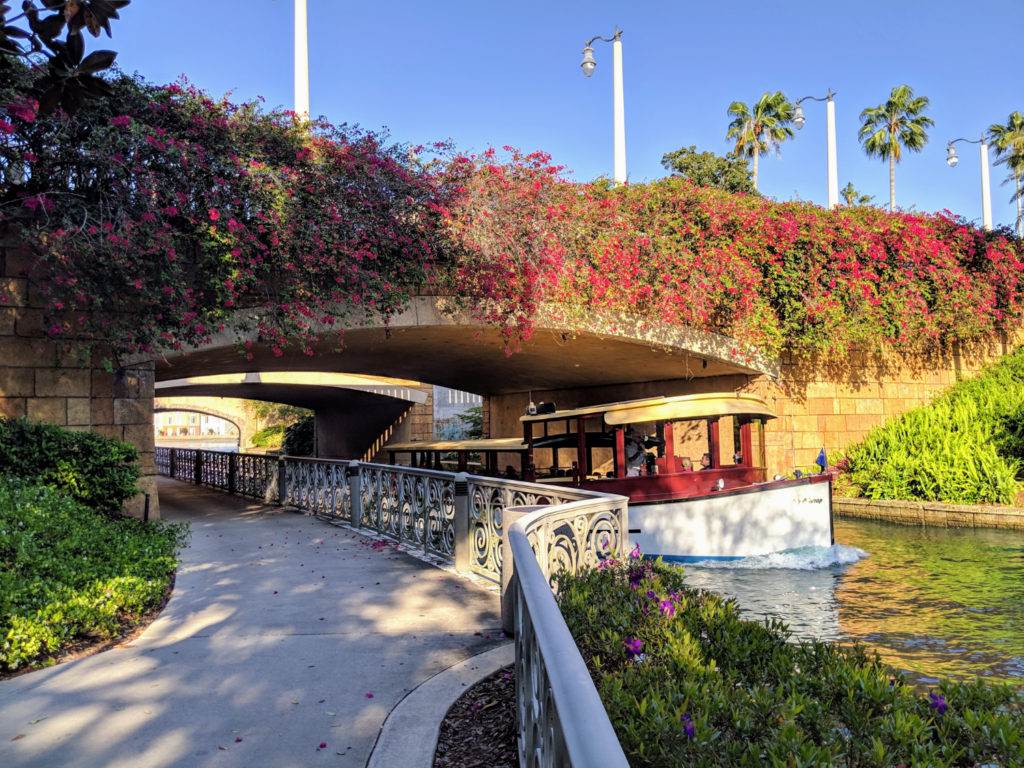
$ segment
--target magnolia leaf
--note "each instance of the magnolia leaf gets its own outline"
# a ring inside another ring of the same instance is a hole
[[[89,74],[109,68],[113,63],[117,55],[115,51],[101,50],[92,53],[83,59],[78,68],[79,73]]]

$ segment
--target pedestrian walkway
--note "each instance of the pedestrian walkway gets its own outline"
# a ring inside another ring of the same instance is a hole
[[[191,522],[191,545],[183,552],[174,593],[163,613],[139,638],[102,653],[0,682],[0,764],[6,768],[75,766],[80,768],[219,767],[366,766],[386,717],[412,691],[448,668],[471,672],[475,655],[511,642],[501,637],[498,595],[449,572],[430,566],[385,542],[315,519],[162,478],[160,492],[163,519]],[[417,695],[417,719],[441,720],[452,698],[430,704],[429,696]]]

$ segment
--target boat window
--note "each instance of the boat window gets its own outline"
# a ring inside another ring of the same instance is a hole
[[[684,457],[690,458],[694,468],[699,468],[700,456],[709,450],[710,445],[707,420],[676,421],[673,426],[674,456],[680,459]]]

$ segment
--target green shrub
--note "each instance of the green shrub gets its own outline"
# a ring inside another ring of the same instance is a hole
[[[268,448],[275,448],[280,447],[284,436],[286,427],[282,424],[276,424],[259,430],[252,435],[249,442],[253,447]]]
[[[913,690],[860,646],[845,648],[821,642],[794,642],[785,626],[775,619],[760,623],[743,620],[733,602],[685,586],[681,569],[632,558],[574,576],[558,575],[560,609],[589,668],[631,766],[801,766],[886,767],[899,765],[944,766],[991,764],[1007,767],[1024,765],[1024,691],[1005,686],[943,681],[932,691]]]
[[[312,456],[315,452],[315,416],[309,415],[292,424],[287,427],[282,444],[282,449],[285,454],[293,456]]]
[[[846,474],[844,478],[862,495],[872,498],[977,503],[1011,504],[1024,487],[1020,481],[1024,458],[1024,352],[1022,348],[990,368],[977,378],[963,381],[946,391],[931,404],[912,410],[872,431],[859,443],[848,448],[844,457],[837,462]]]
[[[110,637],[123,622],[157,607],[164,599],[176,566],[175,550],[186,542],[187,526],[149,523],[127,518],[113,519],[76,502],[63,492],[10,477],[0,482],[0,670],[8,671],[43,662],[71,641],[84,637]]]
[[[25,418],[0,419],[0,472],[54,487],[92,508],[102,510],[119,510],[125,501],[139,492],[136,484],[141,475],[136,449],[129,444],[91,432],[70,431],[51,424],[31,421]]]

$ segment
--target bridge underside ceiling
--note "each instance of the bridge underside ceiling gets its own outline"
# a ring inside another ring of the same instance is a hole
[[[319,345],[311,356],[290,348],[277,358],[268,350],[253,348],[254,360],[245,359],[231,343],[194,350],[188,355],[156,362],[157,381],[218,373],[258,371],[332,371],[409,379],[486,395],[503,394],[550,389],[579,388],[737,374],[775,374],[774,362],[747,361],[732,354],[735,343],[723,337],[692,333],[671,343],[630,336],[594,333],[574,335],[554,330],[537,330],[519,351],[507,356],[499,329],[476,326],[445,324],[404,327],[346,329],[343,351],[336,351],[336,340]],[[260,399],[292,402],[263,394]]]
[[[185,397],[220,397],[259,400],[307,408],[317,411],[331,410],[343,412],[356,412],[369,409],[379,412],[387,412],[396,418],[413,404],[409,401],[355,389],[319,386],[306,386],[294,384],[243,383],[231,384],[183,384],[179,386],[159,386],[155,395],[160,398]]]

